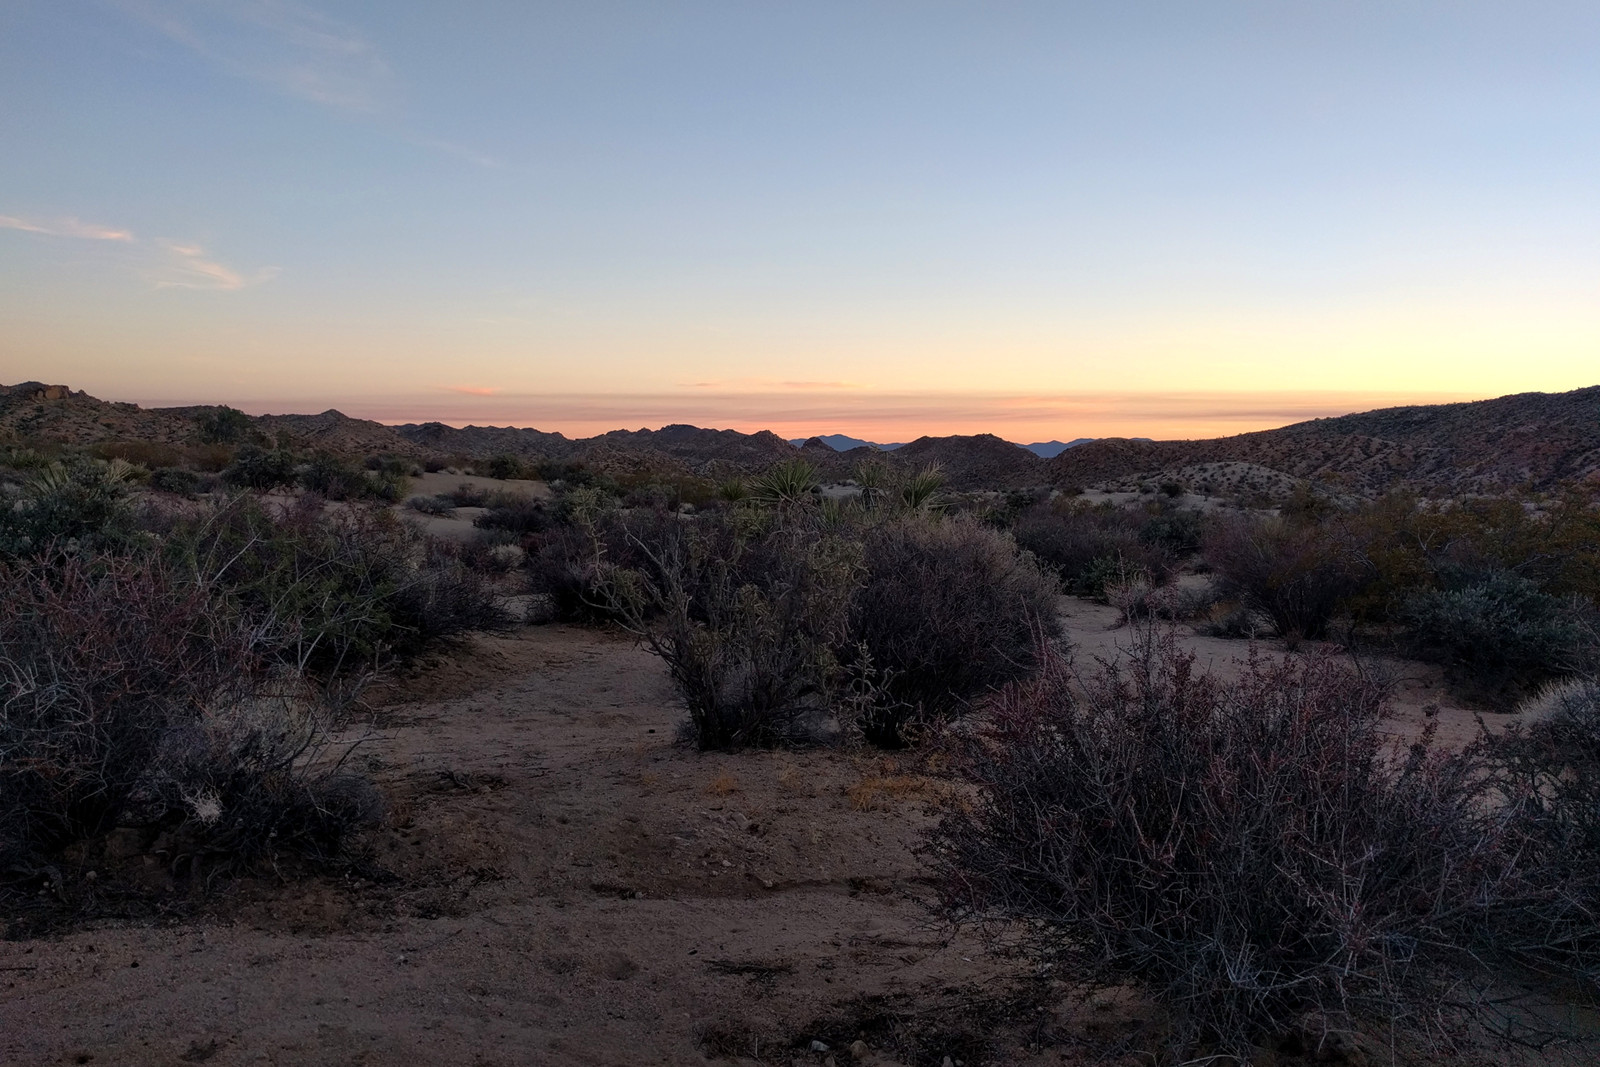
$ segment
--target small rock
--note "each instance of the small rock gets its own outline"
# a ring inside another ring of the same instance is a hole
[[[943,1058],[941,1067],[955,1067],[954,1062],[951,1057],[947,1055]]]
[[[868,1056],[870,1051],[869,1047],[864,1040],[858,1039],[849,1046],[849,1052],[852,1058],[859,1061],[864,1059]]]
[[[810,1051],[821,1053],[826,1053],[830,1051],[830,1047],[825,1043],[819,1040],[813,1040],[810,1045]]]

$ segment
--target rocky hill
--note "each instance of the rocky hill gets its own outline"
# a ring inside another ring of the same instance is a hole
[[[85,445],[107,440],[136,440],[180,445],[196,439],[197,428],[192,418],[161,409],[145,409],[133,404],[106,402],[66,386],[27,382],[12,386],[0,386],[0,438],[37,439],[71,445]]]
[[[1192,441],[1138,441],[1105,439],[1080,445],[1047,462],[1046,473],[1052,484],[1087,487],[1172,476],[1182,469],[1205,464],[1246,463],[1366,495],[1402,488],[1430,494],[1501,492],[1518,488],[1547,489],[1565,481],[1600,477],[1600,386],[1554,394],[1524,393],[1478,402],[1400,407],[1316,420],[1224,438]]]

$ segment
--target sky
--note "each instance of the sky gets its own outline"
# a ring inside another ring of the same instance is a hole
[[[515,424],[579,434],[680,422],[800,436],[839,431],[878,440],[985,431],[1022,441],[1098,436],[1204,437],[1382,406],[1577,388],[1600,380],[1600,3],[1380,0],[1010,2],[478,0],[0,0],[0,383],[40,379],[139,404],[225,402],[253,412],[339,410],[385,421]]]

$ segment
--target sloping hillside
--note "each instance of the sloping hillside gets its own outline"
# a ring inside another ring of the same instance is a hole
[[[1244,462],[1368,494],[1403,488],[1429,493],[1498,492],[1518,488],[1547,489],[1563,481],[1600,476],[1600,390],[1600,386],[1556,394],[1526,393],[1477,402],[1393,408],[1299,423],[1277,429],[1209,440],[1149,442],[1108,439],[1078,445],[1047,463],[1048,477],[1053,484],[1087,486],[1161,476],[1202,463]]]
[[[84,445],[107,440],[137,440],[179,445],[196,439],[197,429],[192,418],[170,411],[143,408],[133,404],[105,402],[66,386],[27,382],[12,386],[0,386],[0,436],[42,440],[73,445]]]

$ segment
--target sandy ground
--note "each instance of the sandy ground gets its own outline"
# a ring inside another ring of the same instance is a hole
[[[474,642],[424,663],[380,693],[378,732],[357,754],[390,800],[390,824],[369,834],[374,862],[367,875],[239,882],[174,920],[110,924],[0,945],[0,1064],[826,1064],[1113,1064],[1145,1062],[1114,1050],[1118,1035],[1147,1033],[1153,1015],[1132,998],[1071,1001],[1022,961],[931,923],[916,844],[927,823],[924,802],[945,785],[892,758],[835,750],[702,755],[672,741],[681,716],[659,663],[627,641],[591,631],[552,625]],[[1067,620],[1080,656],[1110,653],[1126,637],[1109,608],[1070,600]],[[1220,667],[1243,651],[1240,643],[1196,638],[1196,651]]]

